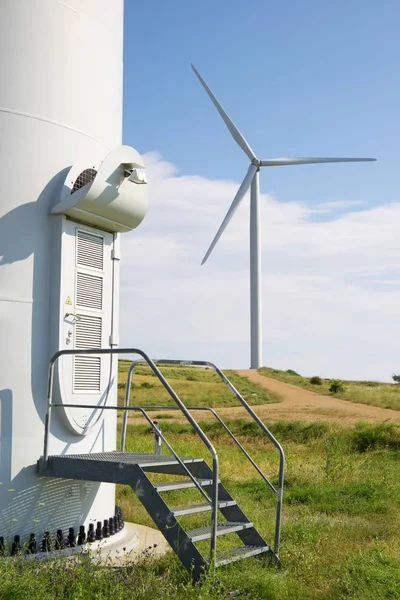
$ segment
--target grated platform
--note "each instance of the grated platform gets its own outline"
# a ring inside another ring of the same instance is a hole
[[[49,460],[57,459],[90,461],[113,462],[117,463],[134,464],[146,466],[150,464],[158,465],[172,462],[177,463],[178,462],[173,455],[159,455],[148,453],[114,452],[107,452],[87,454],[55,455],[49,456]],[[201,462],[202,459],[199,459],[187,457],[179,457],[184,462]]]

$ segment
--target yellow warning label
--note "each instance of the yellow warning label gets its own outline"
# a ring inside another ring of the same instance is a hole
[[[66,305],[72,305],[72,302],[70,296],[68,296],[65,302]]]

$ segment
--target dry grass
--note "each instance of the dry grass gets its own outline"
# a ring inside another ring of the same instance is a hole
[[[396,410],[400,410],[400,385],[373,381],[360,381],[342,380],[344,389],[333,396],[353,402],[377,406],[383,408],[388,408]],[[321,379],[321,385],[314,385],[310,383],[310,377],[305,377],[298,375],[294,375],[286,371],[264,367],[258,370],[262,375],[276,379],[283,382],[298,386],[311,391],[324,395],[332,395],[329,390],[332,380],[330,379]]]
[[[210,369],[203,369],[192,367],[179,367],[161,366],[160,368],[170,384],[186,405],[216,407],[237,406],[238,402],[235,396],[223,383],[216,373]],[[130,399],[130,404],[143,405],[174,405],[173,401],[163,387],[161,383],[146,365],[139,365],[135,368],[132,380]],[[227,376],[238,390],[251,405],[258,405],[278,402],[281,400],[277,396],[268,392],[256,383],[250,382],[246,377],[241,377],[232,371],[226,371]],[[119,361],[119,372],[118,393],[119,403],[122,403],[125,394],[127,373],[130,361]]]

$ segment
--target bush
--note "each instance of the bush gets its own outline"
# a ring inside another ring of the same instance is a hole
[[[146,389],[150,389],[156,387],[155,385],[149,382],[145,381],[143,382],[142,382],[140,387]]]
[[[291,369],[287,369],[286,372],[288,374],[296,376],[300,376],[297,372]]]
[[[393,374],[392,377],[393,381],[396,383],[400,383],[400,374]]]
[[[322,379],[318,376],[314,376],[310,378],[309,383],[313,385],[322,385]]]
[[[372,450],[377,450],[386,449],[396,451],[400,451],[400,427],[398,424],[388,423],[373,424],[360,422],[356,425],[355,429],[351,430],[349,436],[352,449],[357,452],[362,453]]]
[[[333,380],[329,388],[329,391],[333,394],[335,394],[339,392],[344,390],[344,386],[342,382],[338,380]]]

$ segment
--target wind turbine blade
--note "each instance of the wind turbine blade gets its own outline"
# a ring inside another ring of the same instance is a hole
[[[250,186],[254,176],[258,169],[256,165],[251,164],[245,177],[229,209],[228,210],[226,215],[213,240],[204,257],[201,264],[202,265],[206,262],[218,241],[238,207],[244,197]]]
[[[284,158],[268,159],[264,159],[260,161],[260,165],[269,167],[278,166],[301,165],[305,164],[328,163],[360,162],[373,161],[378,160],[374,158],[340,158],[306,157],[304,158]]]
[[[250,160],[257,158],[255,154],[244,137],[223,108],[215,96],[193,64],[190,64],[194,72],[210,98],[217,109],[220,115],[224,121],[230,132],[232,136],[239,146],[246,154]]]

